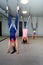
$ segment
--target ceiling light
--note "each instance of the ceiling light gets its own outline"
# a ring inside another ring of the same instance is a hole
[[[23,14],[26,14],[28,12],[26,11],[22,11]]]
[[[28,0],[21,0],[22,5],[23,4],[27,4],[28,2]]]

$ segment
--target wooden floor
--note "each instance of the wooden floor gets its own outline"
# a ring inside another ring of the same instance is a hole
[[[19,52],[18,56],[15,52],[13,55],[9,54],[7,54],[7,47],[9,38],[1,42],[0,43],[0,65],[43,65],[43,38],[39,38],[33,39],[30,37],[28,40],[29,44],[22,44],[21,41],[21,37],[18,37],[19,48]]]

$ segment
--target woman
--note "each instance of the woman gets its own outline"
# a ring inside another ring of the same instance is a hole
[[[12,45],[13,51],[10,53],[13,54],[15,52],[19,53],[18,48],[18,44],[16,34],[18,22],[19,13],[17,9],[15,20],[15,22],[13,26],[11,22],[11,16],[9,12],[8,15],[8,23],[10,34],[10,39],[8,45],[8,54],[10,51],[10,42]]]

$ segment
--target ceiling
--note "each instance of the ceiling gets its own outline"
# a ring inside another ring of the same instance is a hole
[[[23,4],[21,4],[20,0],[8,0],[8,4],[10,11],[11,15],[15,16],[17,6],[17,2],[20,8],[20,17],[21,15],[24,16],[28,17],[29,15],[29,14],[33,16],[43,16],[43,0],[29,0],[29,3],[25,5]],[[0,8],[3,8],[1,9],[6,10],[6,6],[7,4],[6,0],[0,0]],[[29,13],[25,14],[22,14],[22,11],[25,10]]]

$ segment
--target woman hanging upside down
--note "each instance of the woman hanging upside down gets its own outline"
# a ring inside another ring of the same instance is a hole
[[[22,39],[23,43],[28,43],[28,38],[27,34],[28,30],[27,29],[23,29],[23,34]]]
[[[33,30],[33,33],[32,38],[35,39],[37,37],[36,30]]]
[[[18,46],[18,44],[16,34],[17,29],[18,21],[19,14],[17,10],[15,20],[15,22],[13,26],[11,22],[11,16],[9,12],[8,15],[8,23],[10,34],[10,39],[8,45],[8,54],[10,51],[10,43],[11,43],[13,50],[11,53],[12,54],[15,52],[19,53]]]

